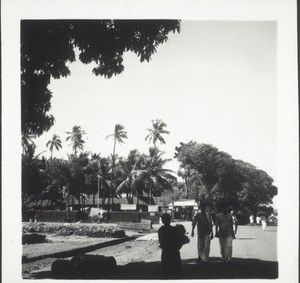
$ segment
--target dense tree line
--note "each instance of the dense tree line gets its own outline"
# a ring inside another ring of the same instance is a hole
[[[154,131],[147,135],[153,142],[154,147],[150,146],[148,154],[143,154],[136,150],[132,150],[126,158],[120,157],[116,154],[116,143],[122,144],[127,137],[127,133],[122,125],[116,124],[113,133],[106,138],[113,138],[113,148],[112,155],[103,158],[100,154],[94,154],[83,152],[85,142],[83,137],[86,133],[82,130],[80,126],[74,126],[71,131],[66,132],[67,136],[65,141],[70,141],[69,146],[72,146],[73,154],[68,155],[68,160],[53,158],[53,149],[59,150],[62,146],[60,137],[54,134],[52,139],[48,141],[46,145],[49,149],[51,153],[51,157],[47,160],[46,158],[39,159],[40,154],[35,156],[35,145],[31,136],[23,135],[22,176],[22,187],[23,205],[34,200],[37,202],[46,200],[54,206],[65,207],[74,203],[75,198],[83,205],[88,195],[93,195],[93,202],[95,205],[95,196],[98,192],[102,200],[102,204],[106,204],[109,209],[111,206],[111,199],[124,193],[127,197],[129,203],[133,203],[133,198],[142,199],[148,203],[154,203],[154,197],[161,195],[162,190],[171,189],[170,183],[176,181],[172,171],[164,168],[166,163],[171,160],[162,158],[164,154],[156,145],[156,138],[162,143],[165,142],[161,135],[170,133],[164,129],[167,126],[162,120],[158,119],[152,121]],[[159,127],[156,124],[163,125]]]
[[[273,179],[267,173],[244,161],[234,159],[228,154],[219,150],[214,146],[206,144],[200,144],[192,141],[188,143],[181,143],[179,147],[176,147],[176,152],[175,156],[180,163],[181,170],[180,175],[183,179],[188,190],[188,196],[199,201],[204,201],[213,207],[222,200],[228,200],[234,209],[251,212],[256,211],[259,207],[271,205],[273,197],[277,194],[277,189],[273,184]]]
[[[154,197],[161,195],[161,192],[166,189],[171,189],[170,181],[176,179],[170,170],[163,168],[163,165],[169,160],[163,158],[163,154],[159,149],[151,147],[148,154],[141,154],[136,150],[132,150],[129,154],[127,158],[121,157],[117,157],[114,161],[111,157],[101,157],[100,154],[90,154],[83,152],[77,156],[70,154],[68,160],[53,158],[47,159],[31,158],[28,153],[22,156],[22,191],[24,206],[27,202],[47,200],[54,206],[64,207],[67,205],[72,205],[72,199],[76,199],[79,203],[84,204],[85,197],[93,194],[95,203],[95,195],[100,191],[100,197],[107,207],[110,203],[110,198],[114,196],[119,197],[124,193],[127,197],[129,203],[133,203],[133,196],[151,204],[155,202]]]
[[[124,193],[129,203],[134,203],[134,199],[143,201],[149,204],[156,204],[159,195],[163,204],[167,205],[181,199],[194,199],[198,202],[203,200],[214,209],[219,202],[226,200],[230,203],[233,209],[247,213],[254,212],[263,208],[267,210],[277,192],[277,188],[273,184],[273,179],[265,172],[246,162],[234,159],[228,154],[211,145],[194,142],[182,143],[176,149],[175,156],[180,163],[180,169],[178,175],[183,181],[178,181],[173,171],[166,169],[166,164],[172,159],[164,159],[164,154],[156,145],[157,140],[164,144],[163,135],[168,134],[165,123],[161,120],[152,120],[153,130],[146,138],[153,142],[147,154],[134,150],[130,151],[127,157],[121,157],[116,154],[116,142],[122,144],[127,137],[127,133],[122,125],[116,124],[114,131],[110,136],[113,140],[113,154],[107,157],[103,157],[99,154],[92,154],[83,151],[85,142],[83,137],[86,133],[78,126],[74,126],[70,132],[66,132],[66,140],[70,141],[74,153],[69,155],[68,160],[53,158],[53,149],[59,150],[61,146],[60,136],[55,135],[47,144],[52,155],[48,160],[44,157],[40,158],[41,153],[35,156],[35,146],[31,137],[23,137],[22,173],[22,189],[23,203],[25,207],[27,202],[47,200],[53,205],[64,207],[74,204],[74,199],[84,205],[86,197],[92,195],[94,206],[96,202],[95,197],[98,193],[106,207],[111,208],[112,197],[119,197]]]

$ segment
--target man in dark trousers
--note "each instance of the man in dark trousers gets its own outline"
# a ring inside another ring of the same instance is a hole
[[[197,244],[198,252],[198,261],[201,262],[207,262],[209,258],[210,248],[210,243],[212,238],[213,240],[212,222],[211,218],[210,213],[206,212],[206,204],[201,202],[200,207],[200,213],[197,213],[194,218],[192,224],[192,230],[191,235],[193,238],[194,234],[194,229],[197,223],[198,240]]]

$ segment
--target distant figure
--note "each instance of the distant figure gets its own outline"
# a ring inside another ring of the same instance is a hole
[[[163,274],[171,276],[172,275],[176,276],[176,275],[180,274],[181,270],[181,264],[180,249],[184,243],[190,240],[185,236],[185,230],[184,226],[180,225],[176,227],[170,225],[171,221],[171,216],[165,212],[161,217],[163,225],[159,228],[158,232],[158,236],[160,247],[162,250],[161,260],[162,262],[162,270]]]
[[[231,262],[232,256],[232,243],[234,238],[235,240],[235,237],[233,229],[233,222],[231,214],[226,204],[222,203],[220,206],[222,212],[217,214],[216,217],[215,223],[216,227],[216,237],[218,237],[219,238],[220,250],[223,261],[227,263]]]
[[[250,226],[251,228],[254,227],[254,217],[252,213],[249,217]]]
[[[256,224],[259,225],[260,225],[261,221],[261,217],[257,216],[256,217]]]
[[[238,220],[236,215],[235,215],[234,211],[231,211],[232,218],[233,222],[233,230],[235,235],[236,235],[238,227]]]
[[[33,223],[37,223],[37,216],[36,212],[34,208],[31,208],[28,212],[29,222],[31,223],[35,222]]]
[[[200,207],[201,212],[196,214],[193,220],[192,225],[192,230],[191,235],[193,238],[194,234],[194,229],[197,224],[198,240],[197,244],[198,254],[198,261],[201,262],[207,262],[209,258],[210,248],[211,239],[213,239],[212,222],[211,215],[207,212],[206,211],[206,204],[201,202]]]
[[[276,223],[276,217],[273,213],[269,216],[268,221],[268,222],[275,223]]]
[[[262,229],[265,230],[267,226],[267,219],[265,215],[262,215],[261,218]]]

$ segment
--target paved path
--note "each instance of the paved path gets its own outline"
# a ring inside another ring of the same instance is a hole
[[[267,279],[274,279],[278,277],[277,250],[277,227],[269,227],[264,231],[259,227],[239,226],[237,233],[236,238],[233,242],[233,256],[232,265],[224,264],[221,260],[218,238],[214,238],[211,243],[210,263],[206,264],[199,264],[197,261],[197,233],[192,239],[191,235],[192,222],[183,222],[187,232],[191,242],[183,246],[181,250],[182,265],[183,269],[182,276],[183,279]],[[151,274],[150,270],[154,272],[159,268],[161,252],[160,250],[147,260],[147,269],[142,264],[140,268],[144,268],[144,276],[147,276],[145,272],[148,269],[149,271],[148,276],[153,276],[153,278],[158,278]],[[141,278],[138,274],[134,274],[133,278]],[[138,265],[131,267],[136,269],[140,269]],[[157,235],[149,236],[154,240]]]
[[[264,260],[271,261],[277,261],[277,227],[273,226],[269,226],[264,232],[261,227],[239,226],[237,233],[236,238],[233,242],[233,257],[238,258],[247,258]],[[195,227],[195,236],[191,238],[191,233],[192,227],[191,222],[182,222],[186,229],[188,233],[187,235],[190,239],[190,243],[183,246],[181,250],[181,256],[183,260],[186,259],[197,258],[197,232]],[[210,257],[220,257],[219,244],[218,238],[214,238],[211,242],[211,246]],[[160,255],[156,254],[153,258],[149,259],[149,261],[154,261],[159,259]],[[158,228],[159,226],[155,227]]]
[[[233,258],[252,259],[256,259],[268,261],[277,261],[277,227],[273,226],[269,226],[264,232],[261,227],[256,226],[252,228],[249,226],[239,226],[237,233],[236,238],[233,242]],[[192,222],[181,222],[185,227],[188,233],[187,235],[190,239],[190,243],[183,246],[181,250],[181,256],[182,260],[197,259],[197,233],[195,227],[195,236],[191,238]],[[219,243],[218,238],[214,238],[211,242],[211,246],[210,257],[215,258],[220,258]],[[136,240],[158,240],[157,233],[153,233],[146,235],[139,238]],[[160,252],[158,252],[146,261],[151,262],[160,260]],[[153,228],[158,229],[161,225],[156,224]],[[172,223],[172,225],[176,225],[176,223]]]
[[[240,226],[239,225],[237,233],[236,238],[233,242],[233,257],[238,258],[248,258],[264,260],[273,261],[277,261],[277,227],[271,226],[264,231],[260,227]],[[192,239],[191,235],[190,237],[192,224],[187,222],[184,225],[189,234],[188,235],[190,239],[190,243],[183,246],[181,252],[182,259],[197,258],[197,234],[195,228],[195,235]],[[219,244],[218,238],[214,238],[211,242],[211,248],[210,257],[220,257]]]

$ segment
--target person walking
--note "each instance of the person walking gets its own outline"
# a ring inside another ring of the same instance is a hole
[[[257,215],[256,218],[256,224],[259,226],[261,223],[261,217]]]
[[[233,227],[234,235],[236,235],[238,227],[238,220],[236,214],[235,215],[234,211],[231,211],[232,218],[233,222]]]
[[[235,239],[235,237],[233,229],[233,222],[231,213],[229,211],[228,207],[225,202],[220,205],[220,208],[222,212],[217,214],[216,216],[215,225],[215,236],[219,238],[220,251],[223,261],[227,263],[230,263],[232,258],[232,247],[233,239]]]
[[[249,217],[250,226],[251,228],[254,227],[254,217],[252,213]]]
[[[211,216],[209,212],[206,212],[206,204],[201,202],[200,207],[200,213],[197,213],[194,218],[192,222],[192,229],[191,236],[194,237],[194,231],[196,224],[197,226],[197,232],[198,240],[197,238],[198,260],[200,262],[207,262],[209,258],[210,248],[211,239],[213,239],[212,222]]]
[[[265,230],[267,226],[267,219],[265,215],[262,215],[261,218],[262,229]]]

